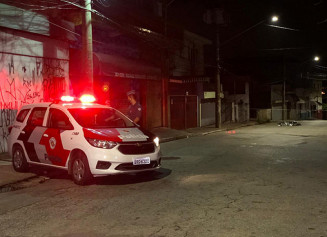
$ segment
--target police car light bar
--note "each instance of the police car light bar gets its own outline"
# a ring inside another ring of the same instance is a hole
[[[66,102],[71,102],[75,100],[75,98],[71,96],[62,96],[61,99],[61,101]]]
[[[83,103],[90,103],[95,102],[96,99],[95,98],[93,95],[85,94],[86,95],[82,95],[80,98],[80,101]]]

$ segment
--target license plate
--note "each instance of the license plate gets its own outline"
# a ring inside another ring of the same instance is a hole
[[[150,157],[146,157],[144,158],[137,158],[133,159],[133,165],[141,165],[150,164]]]

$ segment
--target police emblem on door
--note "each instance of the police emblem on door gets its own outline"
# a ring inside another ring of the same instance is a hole
[[[56,139],[53,137],[51,137],[49,141],[50,147],[52,149],[54,149],[56,145]]]

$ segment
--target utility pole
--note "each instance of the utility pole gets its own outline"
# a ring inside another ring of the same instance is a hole
[[[217,128],[221,128],[221,113],[222,115],[221,106],[222,90],[221,86],[220,69],[220,50],[221,46],[220,41],[219,27],[221,26],[225,26],[226,24],[224,17],[224,13],[223,9],[219,8],[208,10],[207,11],[204,16],[204,21],[208,24],[213,24],[215,28],[216,38],[216,65],[217,69],[216,70],[215,91],[216,95],[215,106],[215,127]]]
[[[92,17],[91,12],[92,8],[91,4],[91,0],[84,0],[84,5],[85,9],[83,13],[84,13],[82,18],[83,20],[83,28],[82,32],[83,46],[83,58],[84,76],[83,78],[85,82],[84,92],[90,93],[93,94],[93,53],[92,32]]]
[[[215,124],[216,128],[221,128],[221,89],[220,70],[220,46],[219,31],[219,27],[217,24],[216,36],[216,61],[217,65],[216,78],[216,100],[215,107],[216,119]]]
[[[282,120],[285,121],[285,111],[286,107],[285,103],[286,91],[286,66],[285,55],[283,55],[283,77],[282,94]]]
[[[162,126],[167,127],[168,127],[168,87],[170,71],[169,64],[170,64],[169,59],[169,46],[167,46],[162,52],[163,57],[162,60]],[[168,7],[176,0],[165,0],[164,3],[164,16],[163,14],[164,22],[164,36],[168,44],[168,34],[167,30],[168,18]]]

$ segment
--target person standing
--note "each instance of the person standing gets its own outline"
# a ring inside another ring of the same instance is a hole
[[[141,119],[142,113],[142,109],[141,105],[137,102],[136,98],[136,94],[135,90],[130,90],[132,91],[128,91],[127,94],[128,101],[130,102],[130,105],[128,109],[128,115],[127,115],[134,123],[139,124]]]

